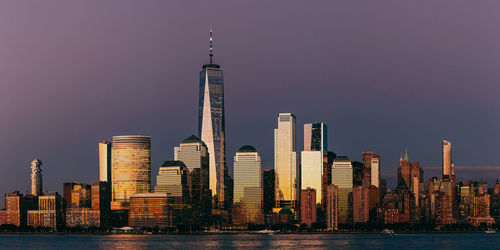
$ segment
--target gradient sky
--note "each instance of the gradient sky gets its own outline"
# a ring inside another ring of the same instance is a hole
[[[358,161],[363,150],[370,150],[382,154],[382,175],[394,186],[400,152],[408,147],[410,158],[423,164],[426,178],[440,173],[441,157],[441,139],[445,138],[453,142],[453,157],[459,181],[483,178],[491,183],[499,176],[500,122],[500,1],[445,0],[393,1],[386,0],[288,1],[143,1],[111,0],[5,1],[0,2],[0,193],[29,189],[30,160],[38,156],[43,162],[44,189],[62,191],[62,183],[69,181],[89,182],[98,179],[97,142],[115,135],[140,134],[152,136],[152,180],[162,161],[173,159],[173,147],[189,135],[197,133],[198,77],[202,65],[208,62],[208,26],[214,24],[215,48],[214,61],[224,67],[228,165],[232,168],[234,154],[242,145],[251,144],[261,153],[264,168],[273,168],[273,134],[279,112],[293,112],[297,118],[297,150],[302,150],[303,123],[324,121],[329,127],[329,149]]]

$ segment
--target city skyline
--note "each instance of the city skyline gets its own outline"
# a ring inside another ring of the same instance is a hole
[[[316,72],[306,65],[302,72],[294,72],[295,63],[302,61],[310,62],[316,56],[322,59],[312,47],[323,44],[323,37],[326,41],[345,42],[322,36],[328,32],[319,33],[320,39],[305,31],[307,35],[298,35],[297,44],[276,51],[277,60],[265,55],[278,48],[272,38],[282,42],[291,38],[284,33],[274,36],[263,31],[257,32],[252,29],[261,25],[246,27],[247,36],[262,38],[259,44],[251,44],[263,50],[254,56],[243,53],[245,60],[229,56],[248,44],[240,39],[232,37],[235,27],[227,24],[225,17],[213,21],[217,35],[218,60],[225,69],[227,105],[227,155],[232,156],[241,145],[249,144],[258,148],[262,158],[262,169],[273,168],[272,130],[275,126],[275,116],[281,112],[293,112],[297,117],[297,151],[302,148],[302,125],[320,120],[329,125],[329,147],[339,155],[346,155],[352,160],[360,161],[361,152],[374,151],[382,156],[381,177],[389,180],[389,187],[394,187],[399,151],[407,147],[413,161],[419,161],[424,168],[425,180],[432,176],[440,176],[440,169],[430,175],[425,166],[438,167],[441,163],[439,139],[448,139],[454,143],[453,156],[458,180],[486,178],[491,184],[498,175],[498,160],[493,153],[499,144],[498,134],[494,129],[495,119],[488,107],[498,106],[493,98],[476,98],[499,91],[493,84],[496,75],[490,75],[492,80],[459,85],[471,94],[464,95],[452,90],[453,97],[443,96],[450,104],[435,108],[445,85],[433,88],[430,83],[416,83],[400,75],[395,79],[404,80],[403,88],[392,85],[399,81],[383,84],[391,78],[373,73],[376,68],[390,75],[388,69],[394,65],[378,68],[356,61],[346,61],[348,52],[352,52],[353,46],[332,59],[339,59],[332,64],[321,61],[326,65],[339,67],[346,72],[334,71],[331,79],[328,66],[320,66]],[[45,28],[58,45],[68,42],[58,50],[44,38],[39,51],[27,39],[34,36],[30,20],[20,24],[29,29],[26,33],[11,30],[15,35],[5,39],[7,44],[24,40],[27,55],[17,51],[7,53],[9,46],[3,47],[11,64],[1,64],[7,91],[0,94],[4,102],[0,112],[5,121],[2,156],[5,161],[0,170],[4,176],[14,176],[0,185],[0,190],[19,190],[24,193],[29,187],[28,173],[30,160],[40,158],[43,162],[44,190],[60,191],[62,182],[75,180],[86,184],[98,179],[97,142],[120,134],[146,134],[152,137],[152,151],[151,176],[155,176],[161,163],[173,158],[172,149],[183,139],[196,132],[197,70],[206,60],[206,23],[185,25],[187,33],[173,32],[179,40],[196,40],[185,45],[187,57],[177,60],[167,55],[183,47],[176,43],[149,51],[143,40],[120,41],[120,50],[137,44],[139,52],[131,50],[126,59],[137,57],[153,66],[151,71],[140,67],[135,71],[123,71],[127,65],[122,63],[115,68],[105,64],[123,58],[105,44],[118,41],[107,39],[104,44],[96,43],[95,39],[104,35],[92,33],[90,43],[76,43],[73,39],[62,37],[50,24],[63,28],[72,27],[52,22],[46,16],[39,25]],[[52,67],[40,64],[42,57],[58,65],[72,58],[54,54],[50,56],[43,51],[62,51],[81,59],[62,69],[70,72],[57,75]],[[97,67],[85,68],[84,63],[95,62],[97,49],[91,46],[102,46],[109,51],[104,62]],[[360,79],[351,75],[348,65],[358,65],[373,78]],[[56,15],[60,18],[68,18],[79,30],[89,28],[82,23],[88,14],[80,13],[82,19]],[[119,100],[122,96],[130,97],[132,92],[137,92],[141,98],[133,105]],[[249,67],[257,62],[263,63],[262,76],[253,76]],[[470,67],[469,81],[481,73],[491,73],[487,68],[480,71],[479,67]],[[152,32],[146,34],[144,40],[157,44],[152,38],[163,26],[157,23]],[[484,170],[471,178],[463,174],[465,167]],[[395,92],[385,93],[369,87],[371,82],[378,82],[383,90],[395,89]],[[434,125],[437,116],[442,116],[450,122],[442,127]],[[296,60],[286,54],[302,47],[301,55]],[[179,73],[161,73],[167,66],[175,70],[186,67]],[[417,23],[421,19],[411,16],[405,19],[407,25]],[[310,84],[331,95],[309,91]],[[282,90],[284,81],[289,83],[282,96],[272,94]],[[129,33],[119,33],[126,38],[139,30],[136,25]],[[369,43],[356,45],[372,54]],[[372,91],[388,100],[370,99]],[[471,61],[481,64],[488,56],[480,53],[481,58]],[[414,98],[405,89],[416,91],[422,98]],[[368,13],[381,25],[386,23],[373,13]],[[353,28],[353,37],[363,37],[360,30]],[[493,142],[488,148],[479,147],[484,140]],[[22,64],[14,56],[22,56],[30,63]],[[20,70],[31,73],[35,78],[19,75]],[[454,102],[455,99],[467,100],[472,106]],[[176,122],[156,118],[161,116],[174,117]],[[452,54],[452,50],[434,59],[444,59]],[[487,115],[485,123],[470,122]],[[375,100],[381,101],[374,104],[377,109],[365,110]],[[375,26],[384,31],[396,31],[397,27],[386,28]],[[80,56],[85,49],[92,51],[89,57]],[[430,49],[437,44],[416,43]],[[358,87],[368,87],[370,91],[360,93]],[[143,16],[143,26],[153,21]],[[448,61],[449,69],[461,66]],[[60,7],[76,11],[71,4]],[[322,27],[338,31],[338,26],[327,26]],[[445,74],[435,74],[433,80],[440,79]],[[134,80],[118,85],[126,77]],[[414,73],[405,71],[412,76],[421,70],[417,66]],[[83,75],[90,75],[82,81],[75,79]],[[162,36],[160,41],[171,41],[168,36]],[[320,105],[310,104],[314,96]],[[42,15],[35,10],[30,10],[35,16]],[[426,42],[432,42],[429,36],[423,36]],[[103,75],[99,67],[110,71]],[[118,17],[114,17],[116,22],[126,22]],[[438,41],[447,41],[446,37],[438,37]],[[232,169],[232,162],[228,156],[228,166]],[[123,6],[123,11],[136,13]],[[468,48],[464,44],[454,50]],[[273,30],[283,26],[275,23]],[[298,7],[294,5],[291,10],[293,14]],[[9,110],[14,106],[19,106],[19,110]],[[359,125],[371,121],[371,126]],[[418,30],[405,33],[411,36]],[[361,60],[371,58],[358,55]],[[5,18],[16,18],[5,13]],[[87,114],[78,119],[78,113]],[[341,96],[336,89],[347,94]],[[137,11],[151,10],[143,7]],[[103,84],[111,79],[113,84]],[[495,65],[492,61],[483,65]],[[377,36],[379,42],[385,40]],[[400,58],[399,62],[409,62]],[[285,66],[275,66],[280,62]],[[476,58],[469,54],[468,59]]]

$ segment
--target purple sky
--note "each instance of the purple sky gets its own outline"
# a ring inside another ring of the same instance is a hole
[[[29,162],[37,156],[43,161],[44,189],[60,191],[64,181],[90,182],[98,178],[97,142],[115,135],[140,134],[152,136],[153,160],[153,180],[161,161],[173,159],[173,148],[183,139],[197,132],[198,73],[208,60],[208,25],[214,24],[215,48],[214,61],[222,65],[225,71],[226,118],[228,163],[231,167],[234,154],[241,145],[252,144],[263,156],[263,168],[273,168],[273,132],[279,112],[293,112],[297,117],[298,152],[302,149],[303,123],[323,121],[329,126],[329,149],[358,161],[363,150],[371,150],[382,154],[382,170],[391,187],[396,184],[395,177],[400,151],[408,148],[411,160],[421,161],[427,178],[438,174],[441,161],[440,140],[445,138],[453,142],[453,156],[459,180],[482,177],[491,183],[499,176],[500,122],[500,14],[500,1],[441,0],[399,1],[378,0],[306,1],[210,1],[88,1],[41,1],[0,1],[0,194],[16,190],[27,191],[29,184]]]

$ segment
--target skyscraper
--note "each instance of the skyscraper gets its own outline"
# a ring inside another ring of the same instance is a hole
[[[363,152],[362,154],[363,172],[363,185],[364,187],[368,187],[372,185],[377,187],[377,189],[380,185],[380,155],[376,153],[372,152]]]
[[[209,155],[209,182],[212,195],[217,199],[219,207],[223,207],[225,203],[226,182],[228,173],[226,162],[225,135],[225,120],[224,97],[224,84],[223,71],[218,64],[213,64],[212,60],[213,54],[213,46],[212,29],[210,29],[210,49],[209,53],[210,63],[204,65],[200,73],[199,90],[199,99],[198,134],[202,141],[206,144]]]
[[[184,163],[180,161],[165,161],[159,169],[156,180],[156,185],[153,192],[159,192],[166,193],[170,196],[180,197],[183,201],[187,201],[189,196],[189,192],[187,180],[188,180],[188,172],[186,167]]]
[[[322,203],[322,185],[323,165],[327,158],[325,156],[327,149],[327,126],[323,123],[316,123],[312,124],[304,124],[304,151],[301,152],[301,189],[314,188],[316,196],[315,201],[318,203]]]
[[[111,204],[112,210],[127,210],[130,196],[135,193],[151,192],[151,137],[147,136],[133,135],[128,135],[126,136],[114,136],[112,140],[112,169],[111,173],[112,179],[112,202]]]
[[[453,178],[451,177],[454,176],[454,170],[452,160],[452,152],[451,154],[452,147],[452,143],[446,140],[442,140],[442,169],[443,179]]]
[[[31,194],[37,196],[43,195],[42,194],[42,190],[43,186],[42,179],[42,171],[41,167],[43,163],[42,162],[42,161],[37,158],[35,158],[31,163]]]
[[[188,175],[189,199],[193,207],[195,216],[203,217],[208,215],[211,209],[211,196],[209,186],[209,156],[207,148],[204,142],[197,137],[192,135],[181,142],[179,146],[174,148],[174,159],[177,161],[182,161],[185,165],[187,167]]]
[[[281,208],[286,207],[294,209],[297,209],[300,185],[300,167],[298,163],[295,140],[295,116],[290,113],[280,113],[278,117],[278,128],[274,130],[275,157],[276,193],[275,197],[276,201],[276,207]]]
[[[352,167],[351,163],[347,157],[343,156],[338,156],[335,160],[332,167],[332,184],[338,187],[338,222],[344,224],[348,224],[352,223],[351,206],[349,197],[353,189],[353,174]]]
[[[99,152],[99,180],[102,181],[107,181],[105,182],[111,183],[111,145],[108,141],[104,140],[104,141],[99,142],[98,146]]]
[[[249,145],[245,145],[239,149],[234,158],[234,196],[233,200],[235,204],[238,203],[242,211],[245,211],[244,215],[246,223],[247,222],[257,223],[258,219],[262,216],[262,199],[261,166],[261,158],[255,148]]]
[[[400,157],[399,165],[398,166],[398,187],[405,187],[409,190],[411,186],[411,178],[410,174],[411,170],[411,163],[408,156],[408,152],[406,149],[404,158]]]
[[[264,214],[268,214],[272,212],[272,210],[275,205],[275,174],[274,169],[264,169],[263,174],[264,189],[263,192],[263,210]]]

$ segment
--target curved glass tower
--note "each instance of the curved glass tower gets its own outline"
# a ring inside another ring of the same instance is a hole
[[[213,50],[212,47],[212,31],[210,28],[210,63],[204,65],[200,73],[199,92],[199,122],[198,131],[200,139],[206,144],[209,155],[209,185],[213,195],[217,199],[219,206],[223,206],[225,199],[225,190],[226,188],[225,181],[227,174],[225,143],[225,123],[224,100],[224,86],[223,71],[219,65],[212,63]]]

